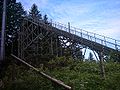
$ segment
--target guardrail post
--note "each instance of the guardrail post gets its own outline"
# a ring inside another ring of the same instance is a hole
[[[96,37],[94,32],[95,43],[96,41]]]
[[[76,27],[75,29],[75,36],[76,34]]]
[[[55,23],[55,28],[56,26],[56,21]]]
[[[106,39],[104,35],[104,41],[106,47]]]
[[[68,22],[68,28],[70,34],[70,22]]]
[[[80,29],[81,31],[81,38],[82,36],[82,29]]]
[[[52,19],[50,19],[50,25],[53,26]]]
[[[89,36],[87,31],[88,40],[89,40]]]
[[[118,49],[117,46],[117,41],[115,39],[115,49],[117,50]]]
[[[103,40],[101,40],[101,44],[103,45]]]

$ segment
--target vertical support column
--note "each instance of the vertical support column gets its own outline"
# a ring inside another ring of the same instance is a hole
[[[19,46],[19,56],[22,60],[22,43],[23,45],[22,38],[22,34],[23,26],[21,26],[19,34],[19,44],[18,42]]]
[[[63,54],[62,44],[60,44],[60,56],[64,55]]]
[[[20,30],[18,33],[18,57],[20,57]],[[21,31],[21,26],[20,29]]]
[[[41,27],[39,27],[40,39],[40,54],[42,57],[43,45],[42,38],[43,40],[43,35]]]
[[[98,60],[99,60],[95,52],[95,51],[92,50],[98,62]]]
[[[22,23],[20,27],[20,29],[18,33],[18,57],[21,58],[22,56],[21,57],[21,52],[22,48],[21,50],[22,44],[22,33],[21,33],[23,29],[24,29],[22,24],[24,23]]]
[[[36,45],[37,43],[36,50],[36,65],[38,63],[39,57],[38,58],[39,52],[39,43],[38,39],[39,41],[38,37],[37,40]]]
[[[53,44],[52,40],[53,40],[51,36],[51,53],[53,56]]]
[[[117,45],[117,41],[115,39],[115,49],[118,50]]]
[[[36,59],[37,62],[35,63],[38,63],[39,57],[38,58],[39,52],[39,36],[37,39],[37,61]],[[39,29],[37,25],[37,37],[39,34]]]
[[[60,49],[61,49],[61,53],[60,51],[62,57],[63,53],[62,48],[62,45]]]
[[[20,49],[19,51],[20,46],[20,42],[19,39],[20,41],[19,35],[18,33],[18,57],[20,57]]]
[[[85,56],[87,48],[86,46],[83,56],[84,61],[85,60]]]
[[[100,68],[101,78],[104,79],[105,79],[105,71],[103,58],[103,52],[100,52],[99,56],[100,62]]]
[[[42,48],[42,43],[41,41],[40,49],[40,53],[41,57],[42,55],[43,46]]]
[[[24,52],[23,48],[23,44],[22,42],[21,49],[21,59],[24,59]]]
[[[24,59],[24,50],[25,46],[24,41],[25,43],[24,38],[25,31],[24,33],[25,28],[25,24],[23,27],[22,25],[21,36],[21,58]],[[24,24],[27,22],[23,21]]]
[[[25,49],[24,51],[25,45],[24,43],[28,43],[24,41],[26,40],[24,40],[25,38],[25,34],[29,34],[27,33],[29,32],[25,33],[25,25],[26,21],[24,19],[23,23],[22,28],[20,32],[21,35],[20,36],[21,38],[20,39],[21,43],[20,41],[21,45],[21,48],[20,46],[21,52],[21,59],[24,59],[24,53]],[[27,27],[26,26],[26,28],[27,28]]]
[[[56,42],[55,40],[56,44],[56,56],[58,56],[58,39],[57,41],[58,38],[56,36]]]

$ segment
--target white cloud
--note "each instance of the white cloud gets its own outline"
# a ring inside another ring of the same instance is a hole
[[[24,5],[25,9],[29,10],[33,3],[36,3],[39,8],[45,13],[48,14],[49,18],[51,18],[56,21],[60,22],[64,24],[67,24],[69,21],[71,24],[71,25],[87,30],[91,32],[93,32],[107,36],[112,37],[118,39],[120,38],[120,19],[120,13],[119,11],[120,9],[116,6],[120,4],[120,1],[115,0],[117,1],[111,0],[112,1],[106,0],[104,0],[89,2],[81,0],[75,0],[63,1],[61,0],[59,4],[55,2],[58,2],[54,0],[53,0],[54,2],[51,2],[51,0],[23,0],[25,1],[19,0],[18,1],[22,1],[22,3]]]

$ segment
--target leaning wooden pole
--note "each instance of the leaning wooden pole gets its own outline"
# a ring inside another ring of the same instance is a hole
[[[56,84],[62,87],[66,90],[71,90],[73,89],[69,86],[65,84],[63,84],[65,83],[52,77],[43,72],[39,71],[39,70],[28,63],[19,58],[12,54],[10,55],[15,58],[17,60],[21,62],[31,68],[35,71],[37,72],[44,77]]]
[[[3,61],[4,60],[5,52],[5,36],[6,22],[6,0],[4,0],[3,5],[3,9],[2,22],[2,27],[1,36],[1,40],[0,53],[0,60]]]

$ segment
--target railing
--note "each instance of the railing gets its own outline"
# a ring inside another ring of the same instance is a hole
[[[43,72],[41,72],[36,68],[29,64],[23,60],[19,58],[12,54],[11,55],[12,57],[26,65],[30,68],[31,68],[38,73],[49,80],[56,85],[63,87],[65,90],[71,90],[71,87],[65,84],[61,81],[51,77],[51,76],[48,75]],[[56,87],[56,86],[55,85],[55,87]]]
[[[52,20],[51,24],[52,22],[52,26],[59,29],[70,33],[78,36],[86,39],[100,44],[108,47],[116,50],[120,50],[120,40],[118,40],[108,37],[101,35],[91,32],[89,32],[85,30],[77,28],[70,26],[70,29],[68,25],[62,24],[58,22],[53,22]]]
[[[101,35],[91,32],[89,32],[85,30],[70,26],[57,22],[55,22],[51,20],[52,21],[48,21],[49,25],[51,25],[56,28],[61,29],[59,30],[65,31],[78,36],[91,41],[98,43],[105,46],[113,49],[116,50],[120,51],[120,40],[118,40],[108,37]],[[35,22],[39,23],[43,23],[43,20],[41,20],[33,19],[29,17],[29,19],[31,19]]]

